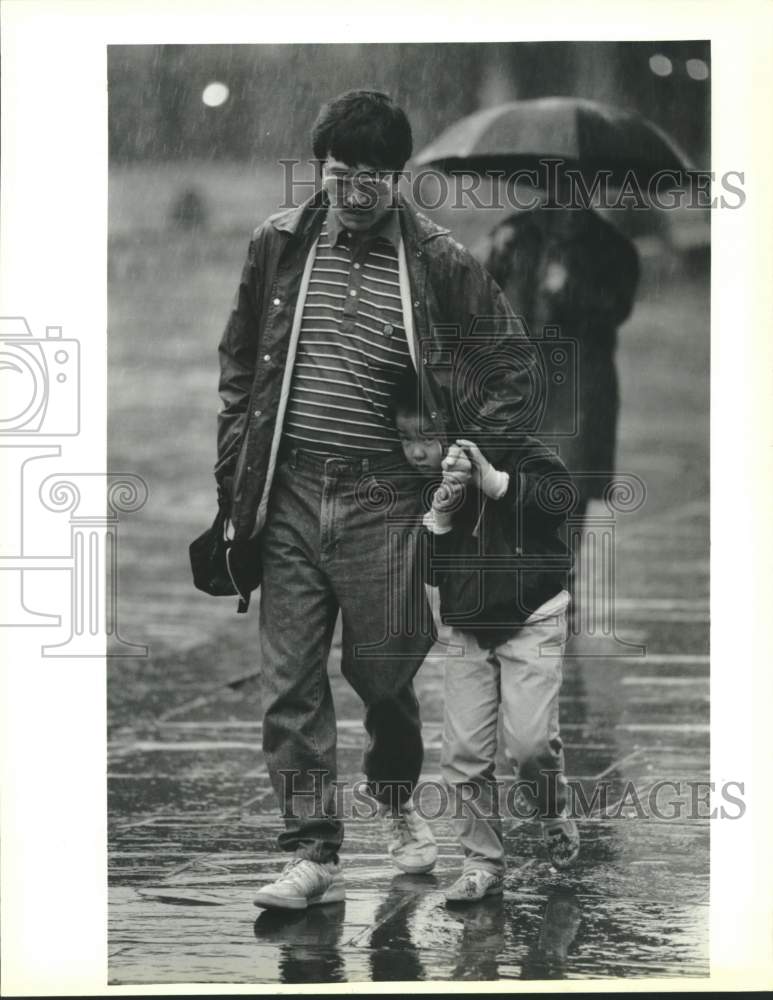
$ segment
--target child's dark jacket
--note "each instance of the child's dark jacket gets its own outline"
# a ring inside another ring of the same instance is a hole
[[[453,529],[445,534],[428,533],[428,582],[439,587],[441,616],[444,623],[474,634],[482,646],[497,646],[513,636],[534,611],[565,588],[573,559],[561,535],[573,491],[571,476],[556,454],[532,437],[524,437],[495,466],[509,475],[508,491],[498,500],[489,498],[471,483],[466,488],[463,502],[453,515]]]

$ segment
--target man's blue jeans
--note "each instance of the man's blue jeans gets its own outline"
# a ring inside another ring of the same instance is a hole
[[[335,860],[343,838],[343,821],[336,813],[336,719],[326,665],[339,608],[342,615],[342,673],[365,704],[365,729],[371,739],[363,757],[368,792],[381,802],[394,805],[408,799],[420,774],[423,757],[419,708],[411,681],[434,641],[434,626],[421,577],[416,542],[420,521],[418,494],[421,483],[399,452],[373,460],[325,458],[293,450],[280,462],[275,475],[261,543],[263,567],[260,614],[263,708],[263,750],[287,828],[279,835],[279,847],[315,861]]]

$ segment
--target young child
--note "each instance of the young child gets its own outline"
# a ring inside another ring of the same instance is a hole
[[[413,467],[439,480],[423,522],[430,537],[430,581],[438,584],[441,618],[451,629],[448,641],[464,649],[464,656],[448,656],[445,669],[442,768],[444,780],[455,793],[453,822],[464,852],[463,873],[445,894],[449,904],[473,901],[501,892],[506,866],[495,776],[498,712],[502,705],[506,753],[517,769],[526,800],[540,818],[545,846],[554,867],[565,868],[579,853],[579,835],[575,821],[568,816],[562,744],[559,732],[558,701],[562,678],[562,646],[566,638],[569,597],[565,585],[572,558],[558,535],[566,515],[550,509],[547,474],[566,482],[570,476],[557,456],[531,436],[520,439],[494,467],[472,440],[460,439],[447,450],[438,438],[423,436],[416,389],[406,386],[394,398],[396,424],[406,458]],[[459,477],[459,448],[470,458],[473,472]]]

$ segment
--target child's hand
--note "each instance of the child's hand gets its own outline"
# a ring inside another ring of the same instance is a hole
[[[434,491],[432,499],[432,509],[438,512],[449,512],[456,507],[464,488],[460,483],[456,482],[452,479],[446,479],[445,477],[440,486]]]
[[[457,439],[456,444],[464,448],[472,461],[472,482],[488,496],[494,498],[501,497],[506,490],[509,480],[508,474],[495,469],[482,453],[476,444],[466,439]]]
[[[444,482],[452,481],[463,486],[469,482],[473,474],[472,462],[458,442],[449,447],[446,455],[441,464]]]

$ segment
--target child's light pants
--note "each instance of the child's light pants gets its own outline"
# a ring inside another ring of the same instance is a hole
[[[502,823],[498,807],[498,787],[495,781],[498,711],[501,703],[506,754],[518,771],[525,800],[543,816],[556,816],[566,804],[566,785],[563,773],[563,753],[559,730],[559,695],[562,679],[562,643],[566,641],[569,595],[566,591],[536,611],[516,636],[492,650],[481,649],[473,635],[453,629],[443,637],[465,648],[465,656],[451,656],[446,660],[444,691],[445,705],[443,745],[441,762],[443,778],[450,787],[454,829],[465,853],[464,869],[479,867],[500,874],[505,870]],[[539,618],[548,607],[551,615]],[[512,794],[505,801],[511,804]]]

